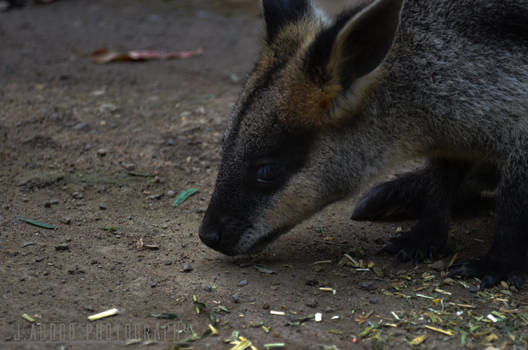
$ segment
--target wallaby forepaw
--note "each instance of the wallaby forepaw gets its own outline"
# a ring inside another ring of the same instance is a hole
[[[391,243],[378,250],[376,254],[381,254],[386,253],[394,255],[394,263],[397,264],[411,260],[412,260],[417,264],[427,259],[432,260],[440,254],[445,245],[445,241],[441,240],[433,241],[427,236],[423,236],[412,231],[391,239]]]
[[[524,281],[523,273],[514,268],[509,264],[493,261],[485,257],[484,258],[470,261],[454,265],[447,274],[448,277],[459,276],[468,278],[475,277],[481,279],[480,290],[491,288],[503,281],[507,281],[518,289],[520,289]]]
[[[376,186],[367,192],[361,199],[355,208],[352,214],[352,219],[358,221],[370,221],[409,218],[414,218],[420,215],[419,209],[423,193],[412,195],[408,188],[404,188],[404,184],[400,184],[398,180],[394,180]]]

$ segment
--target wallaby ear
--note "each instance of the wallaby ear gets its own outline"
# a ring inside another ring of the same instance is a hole
[[[268,41],[272,41],[283,26],[289,23],[297,21],[310,12],[311,8],[311,4],[309,0],[262,0],[262,4],[267,31],[267,37]]]
[[[323,78],[327,80],[337,78],[344,89],[349,88],[355,81],[371,72],[379,66],[392,46],[397,28],[398,28],[403,0],[376,0],[362,8],[357,8],[352,11],[343,13],[331,26],[319,34],[310,47],[305,63],[305,68],[317,79]]]
[[[398,28],[403,0],[376,0],[369,6],[360,12],[350,20],[341,30],[337,36],[329,61],[329,70],[334,72],[340,75],[342,83],[345,87],[349,86],[357,79],[371,72],[379,66],[392,46],[397,28]]]

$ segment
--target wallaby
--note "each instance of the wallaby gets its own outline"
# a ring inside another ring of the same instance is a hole
[[[497,188],[497,224],[492,247],[484,257],[456,265],[449,274],[482,278],[481,288],[491,287],[502,280],[508,280],[518,287],[522,285],[528,249],[528,2],[520,0],[351,0],[352,6],[331,21],[307,0],[262,0],[266,30],[260,58],[248,78],[230,116],[224,138],[222,159],[213,195],[200,228],[200,238],[207,245],[228,255],[252,253],[331,203],[355,195],[396,164],[412,159],[427,159],[426,167],[375,187],[363,197],[352,216],[356,220],[378,220],[402,214],[419,218],[416,226],[381,250],[396,255],[396,261],[417,260],[438,255],[446,245],[453,205],[472,196],[460,195],[475,192],[468,179],[473,178],[484,187]]]

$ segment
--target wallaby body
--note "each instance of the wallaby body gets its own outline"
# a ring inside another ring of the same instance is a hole
[[[453,203],[466,186],[468,176],[489,167],[485,180],[498,187],[498,222],[493,246],[485,257],[462,265],[452,273],[483,277],[483,288],[508,277],[519,286],[528,247],[528,5],[523,0],[436,0],[399,0],[351,1],[353,7],[333,21],[328,20],[304,0],[262,0],[268,32],[260,58],[245,86],[230,118],[224,141],[224,153],[214,193],[199,234],[206,244],[227,254],[242,254],[254,251],[330,203],[353,195],[394,164],[408,159],[429,158],[428,168],[374,188],[362,200],[352,216],[356,219],[380,219],[405,210],[420,218],[415,228],[386,247],[385,251],[397,254],[397,260],[420,259],[438,253],[445,245]]]

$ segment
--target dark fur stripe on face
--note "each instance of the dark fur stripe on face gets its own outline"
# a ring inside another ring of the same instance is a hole
[[[288,61],[279,62],[269,69],[266,73],[256,80],[255,84],[250,93],[240,105],[240,110],[237,115],[237,119],[230,133],[234,136],[238,134],[241,123],[243,119],[247,114],[247,112],[255,101],[259,94],[263,91],[269,86],[273,83],[274,79],[277,75],[286,65]],[[230,138],[234,140],[233,136]],[[224,147],[228,146],[226,143]]]

